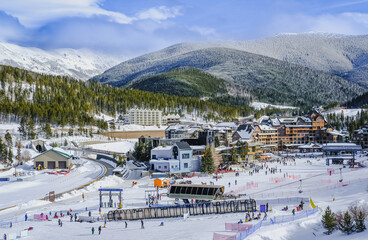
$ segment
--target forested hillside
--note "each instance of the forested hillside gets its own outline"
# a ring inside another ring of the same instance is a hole
[[[348,107],[349,108],[360,108],[362,107],[367,108],[368,106],[368,92],[363,93],[363,94],[356,97],[344,104],[344,106]]]
[[[174,112],[186,112],[190,113],[194,111],[198,114],[202,114],[204,118],[229,120],[239,115],[248,115],[252,110],[250,107],[242,106],[235,107],[208,101],[204,101],[197,98],[181,97],[163,94],[156,94],[149,92],[131,89],[122,89],[113,87],[95,82],[85,82],[71,78],[37,74],[29,71],[7,66],[0,66],[0,118],[4,120],[8,120],[20,122],[22,118],[31,119],[35,122],[41,124],[49,123],[60,126],[64,126],[69,125],[73,127],[79,126],[82,127],[90,125],[95,125],[103,129],[107,129],[107,123],[103,121],[94,118],[95,114],[103,113],[109,115],[114,116],[125,113],[128,109],[134,107],[145,108],[160,109],[167,113]]]
[[[173,95],[191,97],[216,96],[220,94],[227,94],[226,85],[226,81],[207,73],[202,70],[190,67],[182,67],[180,68],[176,68],[170,71],[163,73],[151,76],[144,77],[130,82],[123,87],[127,88],[131,88],[143,90],[158,93],[170,94]]]

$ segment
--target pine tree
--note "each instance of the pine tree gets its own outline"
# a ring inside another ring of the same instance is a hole
[[[149,141],[146,141],[144,151],[144,156],[142,160],[145,161],[149,161],[151,157],[152,144],[151,140],[147,140]]]
[[[22,146],[20,141],[19,141],[16,143],[17,147],[17,153],[16,158],[19,162],[21,159],[21,150]]]
[[[322,217],[322,224],[325,229],[327,229],[327,232],[326,230],[325,234],[330,235],[336,228],[337,224],[336,220],[335,215],[331,210],[329,206],[328,206],[325,211],[324,215]]]
[[[12,147],[12,138],[11,134],[7,131],[7,133],[5,135],[5,139],[8,147]]]
[[[20,127],[18,129],[19,132],[23,138],[24,139],[26,139],[27,135],[26,127],[26,123],[27,123],[25,118],[23,117],[20,122]]]
[[[3,141],[0,135],[0,161],[4,161],[6,159],[6,155],[5,157],[4,152],[5,144],[3,144]]]
[[[236,164],[237,162],[237,155],[235,147],[233,145],[231,155],[231,162],[232,164]]]
[[[8,154],[8,160],[10,163],[11,165],[13,162],[13,154],[12,149],[13,148],[9,147]]]
[[[203,159],[202,157],[201,167],[201,171],[210,174],[214,172],[215,168],[214,164],[214,160],[212,154],[211,148],[208,145],[205,149]]]
[[[52,131],[49,123],[48,122],[45,126],[45,134],[47,139],[50,139],[52,136]]]
[[[355,229],[355,225],[348,211],[346,211],[344,215],[343,219],[341,223],[339,223],[339,229],[343,232],[347,234],[353,233]]]
[[[27,127],[28,138],[31,139],[35,139],[36,134],[35,125],[35,124],[32,118],[30,118],[28,122]]]
[[[361,210],[360,210],[358,214],[358,215],[355,220],[356,230],[358,232],[362,232],[366,229],[365,222],[365,221],[367,214]]]
[[[135,144],[134,151],[132,154],[134,158],[138,161],[141,161],[142,157],[144,154],[144,143],[141,141],[139,141]]]

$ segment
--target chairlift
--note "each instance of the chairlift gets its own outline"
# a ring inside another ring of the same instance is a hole
[[[340,168],[340,178],[339,182],[342,182],[343,181],[342,172],[342,168]]]
[[[297,192],[302,193],[303,192],[302,187],[302,180],[300,178],[299,182],[300,181],[299,191]]]

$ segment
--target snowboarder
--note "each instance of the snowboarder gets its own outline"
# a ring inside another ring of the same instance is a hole
[[[100,235],[102,229],[100,225],[98,229],[99,235]]]
[[[93,226],[91,230],[92,231],[92,235],[94,235],[94,232],[95,230]]]
[[[126,221],[125,222],[125,227],[126,229],[128,225]]]
[[[164,226],[164,222],[161,222],[159,226]]]
[[[144,223],[142,219],[141,220],[141,229],[144,229]]]

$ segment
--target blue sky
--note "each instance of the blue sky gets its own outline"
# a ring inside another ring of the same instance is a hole
[[[176,43],[191,41],[244,40],[263,38],[282,33],[325,32],[357,35],[368,33],[368,0],[196,0],[0,0],[0,41],[14,43],[19,45],[37,47],[45,49],[58,48],[84,48],[127,56],[133,56],[163,48]]]

